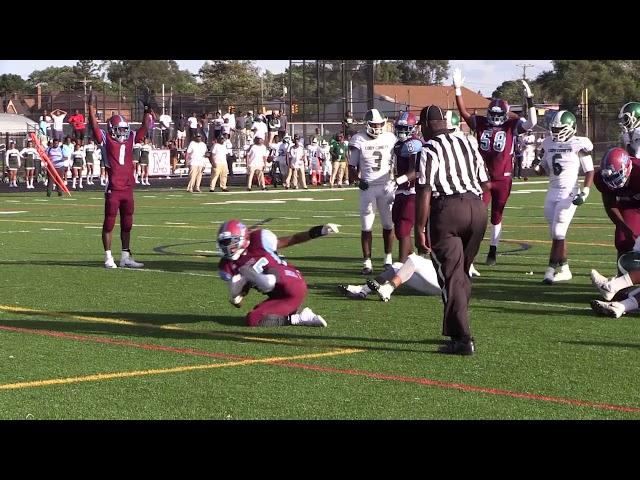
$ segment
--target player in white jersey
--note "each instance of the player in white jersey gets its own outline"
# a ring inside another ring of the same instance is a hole
[[[322,170],[321,163],[321,157],[322,153],[317,138],[314,138],[311,143],[307,148],[307,156],[309,167],[309,173],[312,186],[317,186],[318,184],[322,184],[321,177]]]
[[[332,173],[332,164],[329,145],[327,141],[323,139],[321,142],[320,151],[320,157],[322,160],[322,182],[324,186],[327,186],[331,177]]]
[[[385,253],[384,262],[385,267],[392,264],[393,225],[391,207],[384,187],[390,178],[392,152],[396,141],[396,136],[392,133],[383,131],[387,119],[382,117],[377,109],[371,109],[365,113],[366,133],[358,133],[352,137],[349,143],[350,158],[349,159],[350,177],[355,178],[359,176],[361,230],[361,241],[364,263],[361,273],[366,276],[372,273],[371,253],[372,247],[372,230],[375,217],[374,203],[379,213],[383,229],[384,249]],[[360,171],[358,175],[356,169]]]
[[[640,102],[627,102],[621,109],[618,116],[619,124],[622,130],[621,137],[621,141],[623,146],[632,157],[640,158]]]
[[[535,168],[539,172],[541,166],[549,175],[549,187],[545,201],[544,214],[549,225],[552,243],[548,266],[545,272],[543,283],[548,284],[570,280],[572,276],[568,263],[565,238],[576,208],[587,200],[594,176],[592,156],[593,144],[588,138],[576,136],[576,117],[570,112],[562,110],[556,113],[550,125],[551,135],[545,138],[542,144],[543,156],[540,165]],[[585,175],[582,191],[577,184],[580,167]]]
[[[376,291],[381,299],[386,302],[389,301],[392,292],[400,286],[405,284],[421,294],[428,295],[437,295],[441,294],[441,289],[438,282],[437,274],[431,260],[413,253],[409,255],[404,263],[397,262],[393,263],[391,268],[384,271],[374,279],[370,280],[364,285],[339,285],[338,287],[348,298],[355,299],[365,299],[371,291]]]

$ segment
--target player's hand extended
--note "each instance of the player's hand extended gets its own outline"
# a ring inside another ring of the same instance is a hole
[[[459,68],[455,68],[452,75],[453,85],[456,89],[462,87],[465,79],[462,77],[462,73],[460,69]]]
[[[395,193],[398,187],[398,185],[395,180],[389,180],[385,185],[384,190],[385,194],[392,197],[395,196]]]
[[[529,83],[524,80],[521,80],[524,89],[524,93],[527,98],[532,98],[533,96],[533,94],[528,84]]]
[[[582,193],[577,194],[572,201],[573,205],[579,206],[585,203],[586,197],[586,195],[585,194],[581,192]]]
[[[369,188],[369,184],[367,181],[363,180],[359,180],[358,185],[359,189],[363,191],[367,190]]]
[[[339,233],[339,227],[342,226],[338,224],[328,223],[329,224],[325,224],[322,228],[322,234],[323,236],[327,235],[331,233]]]

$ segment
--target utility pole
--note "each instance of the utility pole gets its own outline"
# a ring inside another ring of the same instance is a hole
[[[530,64],[516,64],[517,67],[521,67],[523,68],[523,72],[522,79],[524,80],[528,79],[526,77],[526,69],[530,67],[534,67],[536,65]]]
[[[78,80],[75,82],[82,83],[83,83],[84,87],[84,114],[86,119],[87,113],[87,101],[86,97],[87,95],[87,85],[88,83],[92,83],[92,80],[87,80],[86,75],[83,80]]]

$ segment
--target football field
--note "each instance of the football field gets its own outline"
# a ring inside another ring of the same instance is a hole
[[[357,189],[187,194],[184,190],[136,189],[136,213],[131,246],[136,260],[146,263],[142,270],[104,269],[100,235],[104,203],[101,191],[74,192],[72,197],[46,197],[42,191],[0,194],[0,419],[640,419],[640,317],[632,315],[617,320],[594,315],[588,302],[598,296],[588,277],[591,267],[610,277],[616,272],[612,222],[606,217],[595,187],[586,204],[578,208],[567,237],[573,281],[549,286],[541,284],[551,245],[542,210],[547,183],[545,178],[532,182],[516,181],[505,214],[497,266],[485,267],[489,228],[475,264],[482,276],[474,279],[470,315],[477,353],[469,358],[435,353],[442,340],[442,298],[422,296],[403,286],[384,304],[375,294],[362,301],[345,299],[336,287],[342,283],[363,283]],[[306,304],[327,320],[328,328],[283,327],[251,328],[244,326],[244,314],[264,297],[252,289],[240,310],[228,304],[227,286],[218,276],[215,238],[220,222],[237,216],[248,225],[272,217],[265,226],[282,237],[328,221],[342,225],[340,233],[291,247],[280,252],[302,272],[310,288]],[[379,219],[375,219],[373,253],[374,271],[380,273],[382,253]],[[114,230],[113,252],[117,262],[120,257],[119,224]]]

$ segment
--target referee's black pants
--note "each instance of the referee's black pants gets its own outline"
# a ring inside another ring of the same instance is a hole
[[[468,309],[471,292],[471,281],[468,273],[481,244],[487,227],[487,210],[480,197],[470,192],[435,198],[432,201],[429,223],[429,234],[432,252],[432,258],[442,292],[444,306],[443,335],[455,338],[471,337],[469,324]]]

